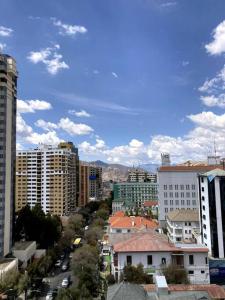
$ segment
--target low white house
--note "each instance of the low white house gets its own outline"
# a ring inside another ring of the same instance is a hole
[[[7,259],[3,258],[5,259],[0,260],[0,281],[4,280],[5,276],[11,272],[14,272],[18,270],[18,259]]]
[[[166,222],[167,234],[171,242],[175,243],[186,242],[190,242],[190,241],[194,242],[193,239],[193,230],[199,229],[200,227],[199,218],[199,214],[198,210],[186,210],[183,209],[179,210],[175,210],[168,213],[166,217]]]
[[[151,276],[156,275],[161,273],[163,267],[173,264],[179,268],[186,268],[190,282],[194,284],[205,284],[209,283],[208,248],[202,245],[192,244],[178,244],[176,245],[169,242],[167,236],[153,232],[142,233],[138,233],[134,235],[129,239],[114,244],[112,248],[112,272],[117,280],[119,278],[125,266],[130,264],[136,266],[140,263],[144,266],[145,271]]]

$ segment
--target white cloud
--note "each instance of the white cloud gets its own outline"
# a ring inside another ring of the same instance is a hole
[[[27,124],[20,114],[18,112],[17,115],[17,133],[19,137],[25,137],[30,135],[33,131],[32,127],[28,125]]]
[[[56,132],[54,131],[48,131],[50,132],[40,134],[40,133],[33,132],[33,133],[26,137],[26,141],[29,143],[36,145],[40,144],[57,145],[61,142],[64,141],[58,137]]]
[[[79,123],[75,123],[68,118],[61,118],[58,124],[58,127],[62,129],[71,135],[87,135],[94,131],[91,127],[85,124]]]
[[[118,77],[117,73],[113,72],[111,73],[115,78],[119,78]]]
[[[217,97],[213,95],[205,96],[201,96],[200,99],[202,100],[203,104],[209,107],[211,107],[216,106],[221,108],[225,108],[225,94],[221,94]]]
[[[3,52],[7,45],[4,43],[0,43],[0,52]]]
[[[51,122],[47,122],[41,119],[40,119],[36,121],[35,124],[36,126],[41,128],[46,131],[50,131],[54,129],[57,129],[58,127],[58,125],[56,124]]]
[[[82,34],[83,34],[87,33],[87,29],[83,26],[77,25],[72,25],[63,23],[59,20],[55,19],[57,18],[52,18],[53,24],[53,25],[58,27],[59,29],[59,34],[65,36],[74,36],[79,33]]]
[[[169,2],[166,2],[161,4],[160,7],[167,8],[168,7],[172,7],[177,5],[177,2],[173,1]]]
[[[182,61],[182,66],[185,67],[191,63],[188,61]]]
[[[73,110],[69,110],[68,113],[77,117],[90,117],[91,115],[87,112],[84,110],[79,111]]]
[[[18,98],[17,103],[17,109],[18,113],[33,113],[38,110],[48,110],[52,109],[51,103],[48,102],[43,100],[37,100],[39,99],[33,100],[19,100]]]
[[[27,57],[33,64],[42,63],[45,65],[48,72],[53,75],[56,75],[60,69],[67,69],[70,67],[63,60],[63,56],[57,52],[60,48],[59,44],[55,44],[54,47],[48,47],[39,51],[31,51]]]
[[[203,128],[207,128],[211,130],[224,130],[225,132],[225,114],[219,115],[217,115],[212,112],[208,111],[209,112],[204,112],[194,115],[189,115],[188,118],[197,125]]]
[[[213,41],[205,46],[206,49],[209,54],[214,55],[219,55],[225,52],[225,20],[219,24],[213,31],[212,36],[213,34]]]
[[[13,31],[13,29],[7,27],[1,26],[0,27],[0,36],[4,37],[8,37],[12,35]]]
[[[97,69],[93,70],[93,74],[98,75],[100,73],[99,70],[95,70]]]

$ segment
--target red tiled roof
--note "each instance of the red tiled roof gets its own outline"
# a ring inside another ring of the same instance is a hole
[[[148,207],[157,206],[158,205],[158,201],[152,200],[148,200],[150,201],[145,201],[144,203],[144,207]]]
[[[150,252],[148,251],[155,252],[170,252],[177,251],[177,248],[172,244],[168,242],[167,238],[165,238],[165,236],[157,234],[157,233],[153,231],[153,232],[144,233],[135,235],[135,236],[128,240],[121,242],[118,243],[114,245],[114,251],[117,252]]]
[[[148,219],[144,217],[136,216],[125,216],[121,217],[113,216],[109,218],[109,223],[111,228],[129,228],[127,229],[134,228],[138,228],[136,229],[145,228],[154,228],[158,227],[157,221]]]
[[[184,252],[193,253],[199,253],[208,252],[208,248],[204,247],[182,247],[176,246],[168,241],[168,238],[164,235],[158,233],[153,230],[143,233],[138,233],[136,234],[131,238],[125,241],[124,241],[114,244],[114,251],[117,252],[173,252],[186,253]]]
[[[124,217],[125,215],[126,214],[122,211],[118,211],[114,213],[113,216],[114,217]]]
[[[180,172],[184,171],[186,172],[190,171],[201,172],[205,172],[210,171],[216,169],[223,169],[223,166],[221,165],[210,165],[204,166],[206,165],[189,166],[179,166],[175,165],[177,166],[162,166],[157,170],[160,172],[169,172],[171,171],[176,172]]]
[[[222,286],[219,286],[215,284],[211,284],[199,285],[198,284],[194,285],[174,284],[176,285],[170,284],[168,286],[168,290],[172,292],[187,291],[204,291],[208,292],[209,296],[213,299],[225,299],[225,291]],[[148,292],[152,292],[156,291],[156,285],[152,284],[147,284],[149,285],[144,285],[144,289]]]

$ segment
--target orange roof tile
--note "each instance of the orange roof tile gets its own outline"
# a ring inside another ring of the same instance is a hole
[[[158,201],[152,200],[148,200],[150,201],[145,201],[144,203],[144,207],[150,207],[158,205]]]
[[[170,284],[168,285],[168,289],[170,292],[191,291],[204,291],[208,292],[209,296],[213,299],[225,299],[225,291],[222,286],[221,286],[214,284],[209,284],[201,285],[195,284],[195,285],[175,284]],[[148,292],[152,292],[156,291],[156,285],[154,284],[149,284],[143,286],[146,291]]]
[[[125,216],[121,217],[113,216],[109,218],[109,223],[111,228],[138,228],[136,229],[145,228],[155,228],[159,226],[155,220],[151,220],[144,217],[136,216]]]
[[[118,211],[114,213],[113,216],[114,217],[121,217],[125,216],[125,213],[122,211]]]
[[[217,165],[210,165],[204,166],[206,165],[189,166],[184,166],[176,165],[174,166],[162,166],[157,170],[160,172],[171,172],[169,171],[176,172],[180,172],[184,171],[186,172],[190,171],[201,172],[205,172],[210,171],[216,169],[223,169],[223,166]]]

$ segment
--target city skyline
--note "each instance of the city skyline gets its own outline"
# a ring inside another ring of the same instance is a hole
[[[86,160],[100,159],[106,161],[126,164],[153,163],[160,162],[160,152],[170,152],[172,162],[179,162],[188,159],[206,159],[207,154],[214,154],[214,144],[218,154],[224,155],[225,137],[225,96],[224,92],[225,80],[224,54],[225,50],[225,18],[223,13],[225,5],[222,1],[167,1],[163,0],[107,1],[100,0],[94,3],[90,0],[63,3],[52,1],[37,3],[33,1],[18,3],[11,1],[0,0],[1,6],[5,12],[0,21],[0,45],[2,52],[11,55],[16,59],[20,76],[18,95],[17,135],[18,149],[36,147],[38,143],[57,144],[61,141],[71,140],[78,146],[81,159]]]

